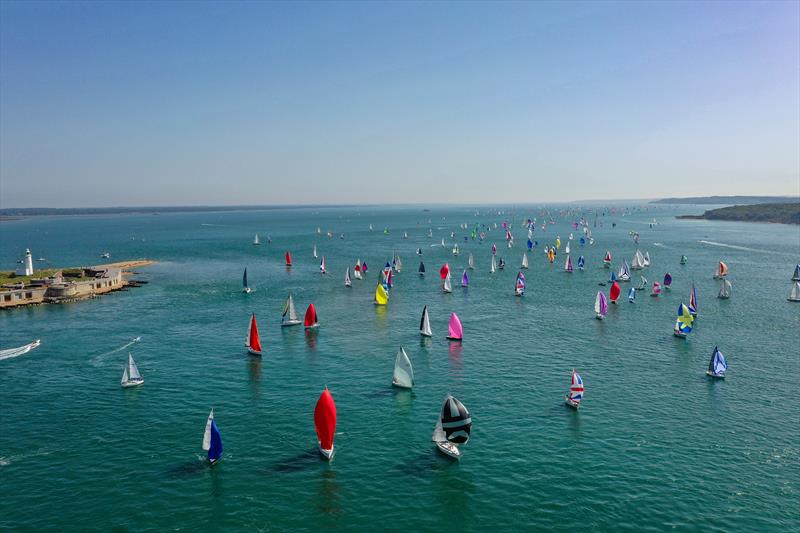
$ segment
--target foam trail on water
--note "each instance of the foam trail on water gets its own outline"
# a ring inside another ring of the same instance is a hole
[[[136,343],[141,339],[137,337],[131,340],[125,344],[119,347],[109,351],[102,353],[98,355],[93,358],[93,362],[96,366],[104,357],[124,350]]]
[[[764,250],[763,250],[746,247],[735,245],[726,244],[713,241],[699,240],[698,243],[714,246],[723,247],[740,250],[747,251],[751,251],[759,253],[770,253]]]

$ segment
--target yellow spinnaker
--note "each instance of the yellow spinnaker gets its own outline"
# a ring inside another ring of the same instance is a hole
[[[388,293],[382,284],[378,283],[376,288],[375,297],[375,304],[380,305],[387,305],[389,298]]]

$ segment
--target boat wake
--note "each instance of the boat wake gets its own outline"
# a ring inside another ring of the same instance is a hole
[[[726,244],[713,241],[699,240],[699,243],[708,245],[713,246],[722,247],[746,251],[750,251],[760,253],[770,253],[764,250],[756,249],[742,246]]]
[[[40,345],[40,341],[38,340],[20,347],[2,350],[0,350],[0,360],[11,359],[25,354],[36,348]]]
[[[95,366],[96,366],[106,357],[112,354],[122,351],[139,342],[142,338],[137,336],[121,346],[112,350],[102,353],[94,357],[92,361]]]

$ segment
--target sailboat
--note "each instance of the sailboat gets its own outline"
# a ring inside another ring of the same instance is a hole
[[[436,443],[438,451],[452,458],[459,459],[461,454],[457,444],[466,444],[469,439],[472,423],[470,414],[466,407],[458,400],[448,394],[445,398],[431,439]]]
[[[688,307],[689,311],[693,318],[696,318],[698,314],[698,306],[696,292],[696,288],[693,282],[690,294],[689,304]]]
[[[526,282],[524,274],[521,270],[517,276],[515,282],[515,295],[520,297],[524,295],[525,288]]]
[[[718,298],[723,299],[729,299],[731,295],[732,286],[730,282],[726,279],[721,279],[720,290],[718,294]]]
[[[794,270],[791,280],[794,281],[800,281],[800,264],[797,264]]]
[[[262,349],[255,314],[253,313],[249,324],[248,333],[245,345],[247,348],[249,353],[255,355],[262,355]]]
[[[496,244],[493,243],[491,249],[491,251],[492,255],[496,255],[497,249]]]
[[[629,291],[628,296],[629,303],[635,303],[636,293],[635,287],[631,287]]]
[[[283,307],[282,314],[281,325],[282,327],[291,326],[297,325],[301,323],[297,315],[294,304],[293,299],[291,294],[289,294],[285,303]]]
[[[582,379],[575,369],[573,369],[571,380],[570,390],[566,397],[565,404],[577,410],[583,397],[584,391],[584,385]]]
[[[594,311],[595,309],[596,319],[601,320],[606,316],[608,311],[607,300],[605,295],[602,291],[598,291],[595,302]]]
[[[446,337],[446,339],[454,341],[462,341],[463,333],[462,325],[459,318],[456,313],[452,313],[450,319],[448,327],[448,334]]]
[[[505,262],[502,257],[500,257],[498,263],[497,268],[500,270],[504,269],[505,263]]]
[[[388,305],[389,296],[388,292],[386,288],[383,284],[379,282],[376,287],[374,302],[377,305]]]
[[[246,267],[243,274],[243,287],[242,292],[244,293],[248,293],[248,295],[251,291],[251,288],[248,286],[247,269]]]
[[[469,286],[469,278],[466,270],[464,270],[462,276],[461,282],[461,286],[465,288]]]
[[[419,256],[423,255],[422,249],[421,248],[417,248],[416,253]]]
[[[613,283],[612,284],[617,282],[617,278],[616,273],[612,270],[609,281],[609,283]]]
[[[565,267],[565,272],[570,273],[574,272],[573,271],[573,267],[571,257],[569,254],[566,257]]]
[[[444,280],[443,285],[443,292],[448,293],[452,293],[452,286],[450,272],[448,271]]]
[[[491,257],[490,269],[490,273],[495,273],[497,268],[496,265],[495,257],[493,254]]]
[[[681,303],[678,309],[677,317],[674,329],[674,336],[682,338],[686,338],[688,334],[692,331],[693,317],[689,309],[685,304]]]
[[[414,382],[414,377],[412,365],[408,356],[402,346],[397,353],[395,361],[392,381],[392,385],[401,388],[412,389]]]
[[[405,240],[409,239],[408,233],[405,230],[403,234],[403,239]]]
[[[432,333],[427,305],[424,306],[420,322],[420,335],[427,337],[432,337]]]
[[[612,304],[616,304],[619,297],[621,293],[621,289],[618,282],[614,281],[610,287],[609,298]]]
[[[522,269],[528,269],[529,267],[527,252],[524,252],[523,255],[521,266]]]
[[[651,263],[649,252],[645,252],[644,257],[642,263],[643,267],[649,267]]]
[[[628,264],[625,259],[620,267],[617,277],[619,281],[624,282],[630,281],[630,273]]]
[[[639,270],[645,268],[645,259],[640,250],[637,249],[632,260],[630,267],[633,270]]]
[[[570,254],[570,246],[569,242],[568,242],[565,248],[565,252],[566,254]]]
[[[253,245],[260,245],[260,241],[259,236],[258,234],[255,234],[254,241],[253,240]]]
[[[123,388],[138,386],[143,384],[144,380],[140,373],[131,353],[130,352],[125,367],[121,381],[121,384]]]
[[[336,426],[336,407],[333,399],[327,387],[326,387],[320,396],[315,407],[314,416],[315,427],[318,439],[318,445],[321,455],[327,460],[332,460],[334,453],[334,438]]]
[[[474,260],[473,255],[474,254],[470,253],[468,259],[468,267],[469,269],[473,269],[475,268],[474,264]]]
[[[287,267],[291,267],[292,265],[292,259],[291,255],[289,251],[286,251],[285,254],[285,263]]]
[[[459,249],[458,244],[454,244],[452,251],[452,253],[454,256],[458,256],[460,254],[460,250]]]
[[[647,287],[648,281],[644,276],[640,276],[640,282],[638,286],[635,288],[638,290],[643,290]]]
[[[585,259],[583,255],[581,255],[578,260],[577,262],[577,266],[579,270],[583,271],[585,267]]]
[[[727,363],[725,358],[717,346],[714,347],[706,374],[711,377],[716,378],[724,379],[727,368]]]
[[[312,302],[308,307],[304,319],[304,327],[307,329],[315,328],[319,327],[318,319],[315,307]]]
[[[716,271],[715,269],[714,279],[721,279],[727,276],[728,272],[728,266],[722,261],[720,261],[717,266]]]
[[[682,255],[680,260],[680,264],[683,265],[687,264],[688,260],[688,259],[686,255]]]
[[[223,453],[223,446],[220,433],[214,419],[214,410],[212,408],[208,417],[204,433],[202,448],[205,452],[206,450],[209,463],[212,467],[220,459]]]
[[[424,264],[421,260],[419,265],[418,272],[420,276],[424,276],[426,270]]]
[[[322,274],[326,274],[326,269],[325,256],[323,255],[321,259],[320,266],[319,265],[320,273]]]
[[[442,247],[446,247],[446,245],[444,237],[441,240],[441,245]]]
[[[654,281],[652,285],[652,289],[650,295],[652,297],[656,297],[660,296],[661,292],[661,285],[658,281]]]
[[[317,246],[315,244],[313,247],[313,258],[318,258]]]
[[[670,290],[671,288],[672,281],[672,277],[670,273],[666,273],[664,276],[663,283],[663,288],[666,290]]]
[[[607,251],[605,255],[603,261],[605,269],[606,268],[610,268],[610,267],[612,260],[612,256],[610,251]]]
[[[345,287],[351,287],[352,283],[350,275],[350,271],[349,267],[347,267],[344,280]]]
[[[787,300],[791,302],[800,302],[800,281],[795,281],[793,284],[788,297]]]

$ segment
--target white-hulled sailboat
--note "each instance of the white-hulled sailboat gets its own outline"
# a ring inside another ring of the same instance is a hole
[[[352,283],[350,275],[350,271],[349,267],[347,267],[344,280],[345,287],[351,287]]]
[[[298,325],[302,322],[298,317],[296,311],[292,296],[293,295],[289,294],[284,304],[282,313],[281,326],[284,327]]]
[[[791,302],[800,302],[800,281],[795,281],[793,284],[788,297],[787,300]]]
[[[630,267],[633,270],[638,270],[642,269],[646,266],[645,264],[645,259],[640,250],[637,249],[632,260]]]
[[[432,333],[427,305],[423,309],[420,324],[420,335],[427,337],[432,337]]]
[[[448,293],[452,293],[452,284],[451,279],[450,272],[448,271],[444,280],[443,285],[443,292]]]
[[[314,259],[318,258],[317,246],[315,245],[313,245],[313,257]]]
[[[597,320],[602,320],[606,315],[608,311],[608,307],[607,300],[605,295],[602,291],[598,291],[595,301],[594,309]]]
[[[401,346],[396,356],[394,367],[392,382],[392,385],[401,388],[412,389],[414,382],[414,377],[412,365],[408,356],[402,346]]]
[[[718,294],[718,298],[723,299],[729,299],[731,295],[732,285],[729,280],[725,279],[721,279],[720,290]]]
[[[473,255],[474,254],[470,253],[468,259],[468,267],[469,269],[473,269],[475,268],[474,264],[474,260]]]
[[[140,373],[131,353],[130,352],[125,367],[121,381],[121,386],[125,388],[137,386],[144,384],[144,380]]]
[[[497,267],[494,254],[491,256],[490,273],[495,273],[497,269]]]
[[[462,456],[457,444],[467,444],[470,435],[472,423],[470,414],[466,407],[458,400],[448,394],[445,398],[431,439],[436,443],[438,451],[452,458],[458,459]]]
[[[583,397],[584,391],[584,385],[582,379],[575,369],[573,369],[571,380],[570,390],[566,397],[565,404],[577,410]]]
[[[254,241],[253,240],[253,245],[260,245],[260,241],[259,236],[258,234],[255,234]]]
[[[716,378],[724,379],[727,368],[728,365],[724,356],[716,345],[712,354],[706,374],[711,377]]]
[[[245,268],[243,275],[243,287],[242,292],[248,294],[252,292],[252,290],[249,286],[248,283],[247,272],[247,268]]]
[[[529,267],[529,263],[528,259],[527,252],[524,252],[521,264],[521,268],[524,269],[528,269]]]

